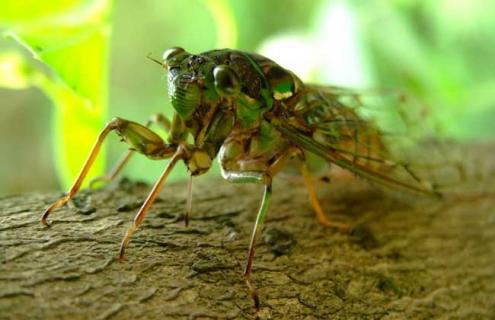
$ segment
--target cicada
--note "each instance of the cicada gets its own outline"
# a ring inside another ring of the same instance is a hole
[[[113,130],[130,146],[130,150],[112,171],[102,179],[112,180],[134,152],[140,153],[151,159],[171,159],[136,215],[121,243],[119,256],[122,260],[130,239],[142,222],[175,165],[180,161],[184,162],[190,174],[186,218],[186,226],[191,208],[191,178],[207,173],[215,158],[219,161],[222,178],[235,183],[258,183],[265,186],[251,237],[243,276],[257,309],[259,305],[259,298],[251,279],[252,264],[257,233],[268,211],[272,192],[272,180],[289,163],[298,162],[317,219],[322,225],[344,229],[348,225],[327,219],[318,200],[307,163],[308,154],[313,154],[331,164],[377,184],[437,197],[441,195],[437,185],[419,172],[429,172],[411,164],[408,152],[416,146],[415,140],[398,143],[400,137],[411,137],[409,118],[402,113],[411,111],[398,107],[392,112],[384,112],[361,101],[362,95],[347,89],[304,84],[295,74],[267,58],[257,54],[228,49],[207,51],[199,54],[191,54],[181,48],[175,47],[165,51],[162,61],[157,61],[168,72],[168,92],[174,115],[170,120],[162,115],[152,117],[146,126],[120,118],[112,119],[100,133],[80,173],[67,194],[48,207],[42,216],[41,222],[46,225],[49,214],[72,199],[79,190],[107,135]],[[148,127],[154,123],[162,125],[169,132],[166,141]],[[380,118],[378,114],[387,115]]]

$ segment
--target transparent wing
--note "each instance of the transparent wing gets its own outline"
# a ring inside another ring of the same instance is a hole
[[[445,155],[445,145],[436,134],[436,129],[427,107],[396,91],[387,90],[361,91],[335,87],[309,86],[304,88],[298,99],[288,103],[285,114],[272,122],[277,128],[303,149],[315,153],[326,160],[365,178],[390,187],[398,187],[412,191],[434,195],[440,195],[441,189],[461,181],[463,176],[462,167],[458,162],[450,161]]]

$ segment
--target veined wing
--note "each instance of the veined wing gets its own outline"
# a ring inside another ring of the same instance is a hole
[[[279,117],[271,120],[273,125],[300,147],[360,176],[384,185],[437,196],[441,194],[439,189],[453,182],[452,170],[454,169],[457,182],[462,175],[462,169],[454,162],[447,161],[441,143],[436,139],[433,125],[429,122],[428,111],[426,107],[406,101],[406,97],[393,92],[361,92],[335,87],[310,86],[303,88],[297,98],[287,103],[284,114]]]

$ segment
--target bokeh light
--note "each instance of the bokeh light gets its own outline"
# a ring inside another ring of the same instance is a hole
[[[117,116],[144,123],[151,114],[158,112],[172,114],[167,96],[165,75],[160,67],[146,59],[147,55],[159,58],[164,49],[179,45],[194,53],[221,47],[228,47],[262,53],[295,72],[305,81],[359,88],[376,87],[397,88],[410,92],[433,108],[446,136],[464,140],[492,139],[495,119],[495,36],[494,1],[445,1],[421,2],[409,0],[379,1],[312,0],[236,1],[221,0],[119,1],[114,2],[101,0],[69,1],[58,0],[41,5],[36,1],[2,4],[0,27],[3,32],[19,36],[43,61],[36,61],[30,52],[9,37],[0,39],[0,127],[2,156],[0,160],[0,194],[40,190],[55,190],[66,186],[82,163],[97,133],[106,121]],[[165,163],[135,157],[124,173],[132,178],[153,182]],[[126,148],[114,137],[108,143],[107,154],[95,174],[114,163]],[[175,179],[184,177],[183,168],[175,173]],[[49,51],[37,50],[36,43],[48,47]],[[78,41],[86,46],[77,46]],[[165,137],[165,132],[156,130]]]

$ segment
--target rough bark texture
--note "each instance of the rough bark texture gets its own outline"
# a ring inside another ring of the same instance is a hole
[[[248,242],[262,191],[261,186],[234,185],[218,180],[200,182],[195,186],[194,211],[190,227],[184,227],[182,216],[185,206],[185,184],[179,183],[167,186],[130,243],[126,261],[119,263],[116,257],[121,238],[150,187],[125,181],[102,190],[81,192],[74,201],[78,209],[62,208],[51,215],[52,227],[47,229],[38,222],[44,208],[62,194],[31,194],[0,198],[0,242],[1,246],[0,297],[0,319],[169,319],[254,318],[252,303],[242,278]],[[275,185],[272,206],[260,236],[255,258],[253,278],[262,302],[259,318],[316,319],[401,319],[405,318],[424,319],[487,319],[495,317],[495,200],[488,196],[463,200],[436,200],[420,197],[385,193],[360,180],[335,181],[330,185],[321,184],[319,192],[324,205],[332,218],[357,225],[349,235],[323,227],[316,222],[301,182],[279,180]]]

